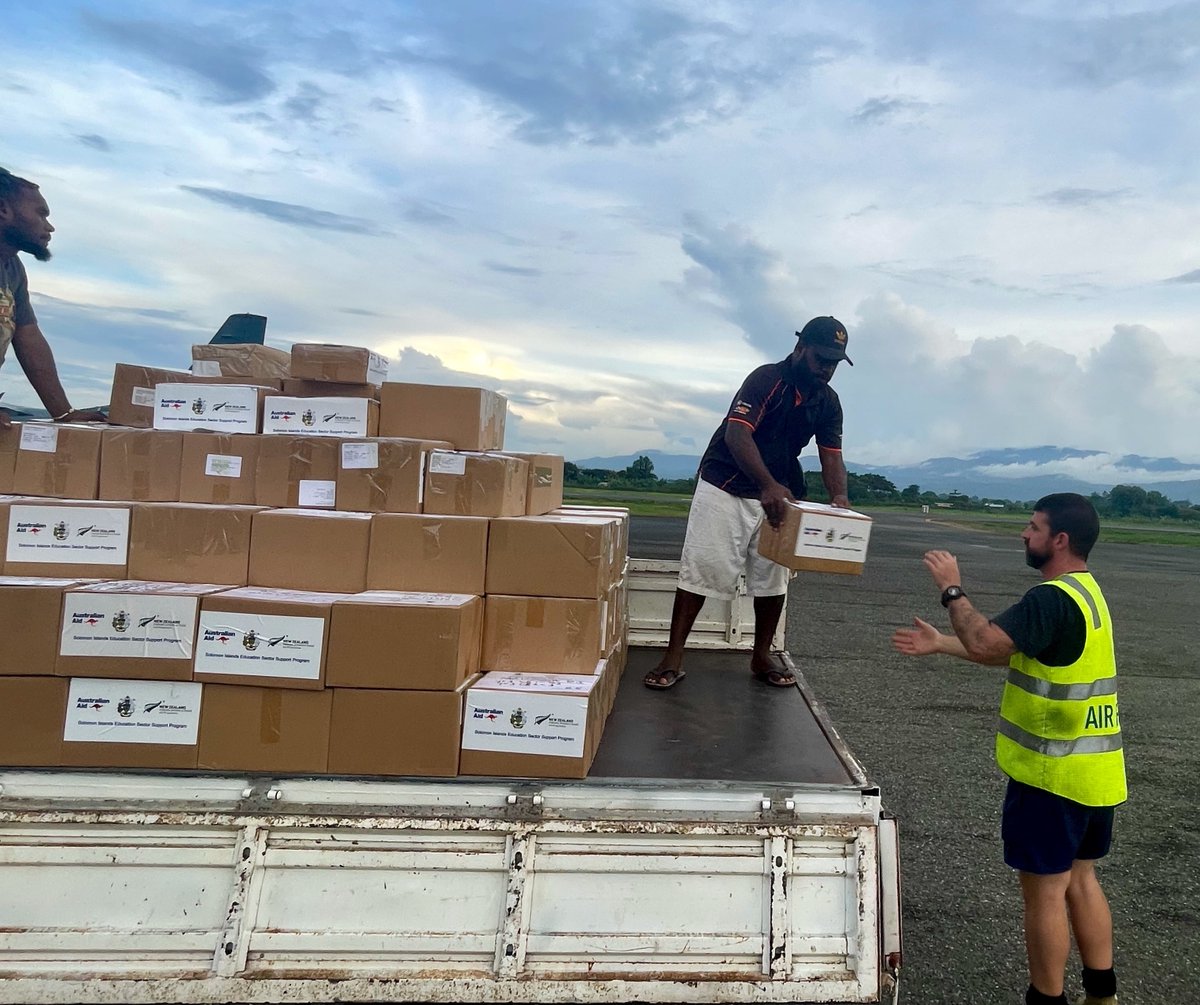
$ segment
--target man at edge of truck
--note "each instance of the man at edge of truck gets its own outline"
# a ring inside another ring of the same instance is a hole
[[[1116,1005],[1112,918],[1094,866],[1110,849],[1115,807],[1128,798],[1118,712],[1113,632],[1107,604],[1086,562],[1099,533],[1099,518],[1088,498],[1072,493],[1057,493],[1040,498],[1022,535],[1027,561],[1043,578],[1015,605],[988,621],[964,594],[956,558],[947,551],[928,551],[923,558],[948,610],[954,634],[944,634],[920,619],[893,634],[893,647],[907,655],[943,653],[988,666],[1008,666],[995,749],[998,766],[1009,777],[1001,828],[1006,864],[1018,871],[1024,906],[1024,927],[1030,976],[1026,1005],[1065,1004],[1064,981],[1072,931],[1083,963],[1081,1005]]]
[[[106,421],[101,412],[73,409],[61,384],[52,350],[40,329],[30,302],[26,272],[17,254],[24,252],[43,262],[51,257],[48,245],[54,229],[49,220],[49,208],[37,185],[0,167],[0,362],[1,366],[10,344],[30,383],[53,420],[57,422]],[[10,425],[9,415],[0,409],[0,429]]]
[[[842,457],[842,411],[839,397],[828,384],[841,360],[853,365],[846,354],[847,332],[841,321],[829,316],[812,318],[797,335],[796,347],[784,360],[756,368],[743,382],[702,457],[688,521],[672,615],[668,645],[659,664],[644,677],[645,686],[664,691],[684,679],[683,659],[686,640],[707,597],[732,599],[740,573],[744,573],[756,616],[751,671],[755,678],[770,686],[790,687],[796,684],[794,673],[772,653],[772,643],[786,599],[790,570],[757,554],[758,536],[764,520],[778,527],[790,502],[805,498],[806,489],[798,455],[815,436],[824,484],[833,506],[848,507],[847,476]]]

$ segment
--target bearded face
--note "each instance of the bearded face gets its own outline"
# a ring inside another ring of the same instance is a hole
[[[49,222],[49,207],[37,188],[28,188],[20,191],[9,203],[7,219],[0,227],[0,240],[15,251],[27,253],[39,261],[47,261],[52,257],[48,246],[54,229]]]

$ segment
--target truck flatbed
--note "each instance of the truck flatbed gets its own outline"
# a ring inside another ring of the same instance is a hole
[[[771,784],[865,785],[865,776],[805,685],[782,689],[761,684],[750,675],[748,653],[714,650],[688,651],[685,680],[665,692],[646,688],[641,681],[662,655],[660,649],[632,648],[615,705],[589,775],[590,779],[645,778]]]

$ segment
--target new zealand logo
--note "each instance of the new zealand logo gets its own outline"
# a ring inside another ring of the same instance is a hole
[[[244,635],[242,642],[244,648],[249,651],[254,651],[258,648],[259,640],[255,630],[251,630]]]
[[[510,716],[510,722],[513,727],[518,730],[523,729],[527,721],[525,713],[522,708],[518,707]]]
[[[65,521],[61,521],[54,525],[52,532],[54,538],[59,541],[63,541],[67,539],[69,535],[69,526]]]
[[[197,398],[192,401],[191,409],[194,414],[203,415],[206,408],[206,401],[202,398]]]
[[[306,409],[301,415],[301,421],[306,426],[313,426],[315,422],[315,415],[311,409]]]
[[[128,718],[132,716],[134,711],[134,702],[131,696],[128,695],[121,699],[117,706],[117,712],[121,717]]]
[[[112,617],[112,626],[117,632],[122,633],[126,632],[129,626],[129,616],[127,612],[120,610]]]
[[[138,628],[144,628],[152,624],[157,619],[157,614],[145,617],[138,620]]]

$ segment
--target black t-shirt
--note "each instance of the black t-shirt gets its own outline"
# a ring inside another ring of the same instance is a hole
[[[756,499],[762,493],[756,481],[741,470],[724,440],[728,422],[741,422],[751,428],[753,438],[771,475],[779,482],[787,486],[796,500],[805,497],[805,482],[797,456],[815,435],[819,447],[841,450],[843,418],[839,397],[828,385],[817,381],[810,386],[800,387],[795,383],[789,359],[759,367],[748,376],[732,401],[725,417],[711,439],[700,462],[699,477],[734,496]]]
[[[1059,667],[1074,664],[1082,654],[1086,641],[1086,620],[1076,602],[1063,589],[1043,582],[1029,590],[1019,602],[991,620],[1012,639],[1018,650],[1047,666]]]

